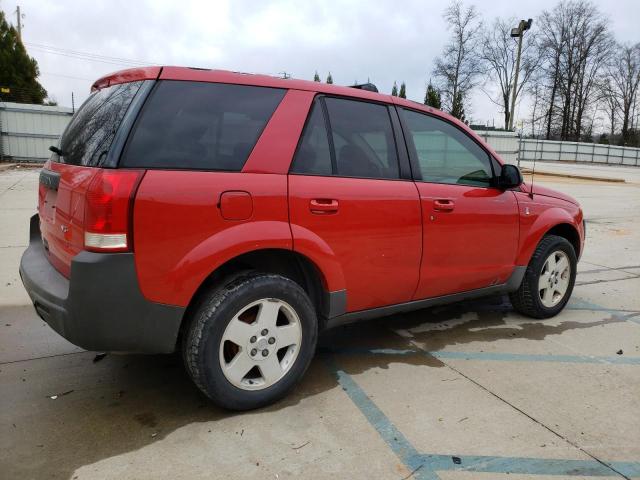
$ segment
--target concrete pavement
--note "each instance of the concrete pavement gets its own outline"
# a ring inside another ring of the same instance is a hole
[[[72,478],[76,479],[275,478],[504,479],[545,479],[640,478],[640,201],[640,181],[617,184],[542,177],[539,181],[579,198],[586,212],[588,240],[571,303],[557,318],[538,322],[515,314],[504,297],[429,309],[338,329],[323,335],[315,360],[302,383],[286,399],[268,408],[241,414],[225,412],[209,404],[187,378],[178,356],[109,355],[96,362],[95,352],[84,352],[63,340],[36,316],[18,278],[17,265],[26,244],[29,217],[36,209],[37,171],[0,172],[0,479]]]

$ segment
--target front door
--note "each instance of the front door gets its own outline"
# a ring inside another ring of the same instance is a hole
[[[419,283],[414,299],[422,299],[467,291],[503,283],[508,279],[514,267],[518,240],[518,207],[514,194],[494,187],[494,171],[500,165],[473,138],[455,125],[437,117],[402,108],[401,113],[408,136],[409,147],[417,177],[416,184],[419,191],[423,215],[423,252]]]
[[[294,249],[304,254],[311,251],[321,252],[320,257],[338,264],[342,270],[347,296],[347,312],[355,311],[409,301],[418,283],[422,236],[421,213],[417,190],[413,181],[400,179],[397,150],[390,119],[389,107],[380,104],[327,97],[315,100],[289,175],[289,206],[294,245]]]

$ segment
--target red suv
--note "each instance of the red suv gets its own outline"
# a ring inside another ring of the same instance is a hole
[[[251,409],[281,398],[305,372],[313,355],[319,331],[344,323],[483,296],[508,293],[517,312],[537,318],[551,317],[563,309],[571,294],[585,235],[582,210],[573,198],[543,187],[524,184],[518,168],[503,163],[495,152],[464,124],[442,112],[414,102],[377,93],[373,85],[346,87],[221,71],[171,67],[153,67],[121,71],[95,82],[91,95],[74,116],[40,174],[38,213],[31,220],[30,245],[22,257],[20,273],[38,314],[60,335],[88,350],[163,353],[182,349],[187,369],[198,387],[217,404],[233,409]]]

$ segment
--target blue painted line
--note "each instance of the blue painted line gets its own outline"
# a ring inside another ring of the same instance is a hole
[[[548,459],[520,457],[478,456],[421,454],[415,448],[349,374],[340,369],[332,357],[328,356],[324,358],[327,367],[336,378],[343,390],[393,452],[413,474],[413,478],[420,480],[439,480],[438,471],[463,471],[514,474],[580,476],[600,477],[605,476],[615,476],[614,470],[627,477],[640,476],[640,462],[606,462],[611,468],[595,460],[584,460]],[[459,463],[453,462],[455,456]]]
[[[610,468],[595,460],[588,459],[578,460],[556,459],[548,459],[520,457],[472,456],[457,456],[461,460],[459,465],[453,464],[451,455],[431,455],[427,454],[422,457],[434,471],[462,471],[516,474],[579,476],[589,476],[598,477],[615,475],[612,469],[628,477],[640,476],[640,462],[609,462]]]
[[[547,354],[520,354],[508,353],[486,352],[468,352],[446,351],[430,351],[425,352],[439,359],[452,359],[475,360],[497,361],[518,362],[542,362],[575,363],[608,364],[633,365],[640,365],[640,357],[630,357],[618,356],[619,357],[605,356],[553,355]]]
[[[583,310],[600,311],[619,315],[634,314],[640,313],[638,310],[617,309],[605,307],[582,299],[572,299],[565,308],[572,310]]]
[[[341,387],[375,430],[394,453],[403,463],[409,471],[415,471],[414,478],[421,480],[437,480],[438,476],[424,465],[425,460],[412,445],[353,379],[350,375],[338,368],[336,362],[330,357],[325,357],[325,363],[330,371],[336,378]]]
[[[413,349],[391,349],[387,348],[381,349],[351,348],[330,349],[324,348],[319,351],[343,355],[379,355],[398,356],[427,354],[439,359],[477,360],[484,361],[530,362],[574,363],[591,364],[640,365],[640,357],[609,356],[554,355],[550,354],[526,354],[491,352],[470,352],[448,351],[425,351]]]

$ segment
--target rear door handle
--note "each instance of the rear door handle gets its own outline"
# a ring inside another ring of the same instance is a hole
[[[445,212],[454,210],[455,205],[453,201],[448,199],[435,199],[434,202],[434,210],[439,211]]]
[[[311,213],[318,214],[330,214],[337,213],[339,204],[337,200],[333,199],[312,199],[310,201],[309,208]]]

